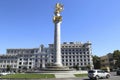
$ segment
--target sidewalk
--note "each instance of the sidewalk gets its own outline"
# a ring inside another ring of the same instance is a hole
[[[75,78],[74,74],[55,74],[55,77],[58,78]]]

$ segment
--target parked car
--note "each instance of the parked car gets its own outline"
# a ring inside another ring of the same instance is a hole
[[[0,76],[5,75],[12,74],[16,74],[13,72],[2,72],[1,71]]]
[[[115,72],[117,73],[115,74],[120,75],[120,69]]]
[[[94,80],[99,80],[99,78],[108,78],[106,79],[110,78],[111,74],[102,70],[89,70],[88,72],[88,76],[91,80],[96,79]]]
[[[10,74],[6,72],[2,72],[1,74],[0,72],[0,76]]]

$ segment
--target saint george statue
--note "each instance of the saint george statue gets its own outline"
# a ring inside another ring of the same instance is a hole
[[[57,3],[55,9],[55,14],[60,14],[60,13],[63,9],[63,5],[59,3]]]
[[[63,5],[59,3],[57,3],[55,7],[55,13],[54,11],[55,16],[53,18],[53,22],[55,23],[63,21],[62,20],[62,16],[60,16],[60,13],[63,9]]]

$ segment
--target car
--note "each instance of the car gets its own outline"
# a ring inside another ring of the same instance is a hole
[[[88,76],[91,80],[95,80],[93,79],[98,80],[101,78],[108,78],[106,79],[110,78],[111,74],[102,70],[97,70],[93,69],[95,70],[89,70],[88,72]]]
[[[12,74],[16,74],[13,72],[1,72],[0,75],[1,76]]]
[[[117,73],[115,74],[120,75],[120,69],[115,72]]]
[[[2,76],[9,74],[10,73],[5,72],[1,72],[3,73],[0,73],[1,77]]]

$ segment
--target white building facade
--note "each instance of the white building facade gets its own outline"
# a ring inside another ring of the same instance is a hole
[[[8,66],[12,69],[11,70],[17,71],[22,70],[36,70],[44,68],[48,65],[49,65],[55,62],[55,55],[54,46],[53,44],[49,44],[49,47],[44,47],[44,45],[42,45],[38,48],[26,49],[7,49],[7,51],[6,55],[0,55],[0,70],[3,71],[7,70]],[[85,43],[77,42],[68,42],[70,43],[65,42],[61,44],[61,56],[62,60],[61,60],[63,65],[66,66],[72,67],[77,66],[82,67],[93,66],[92,53],[91,43],[89,42]]]

